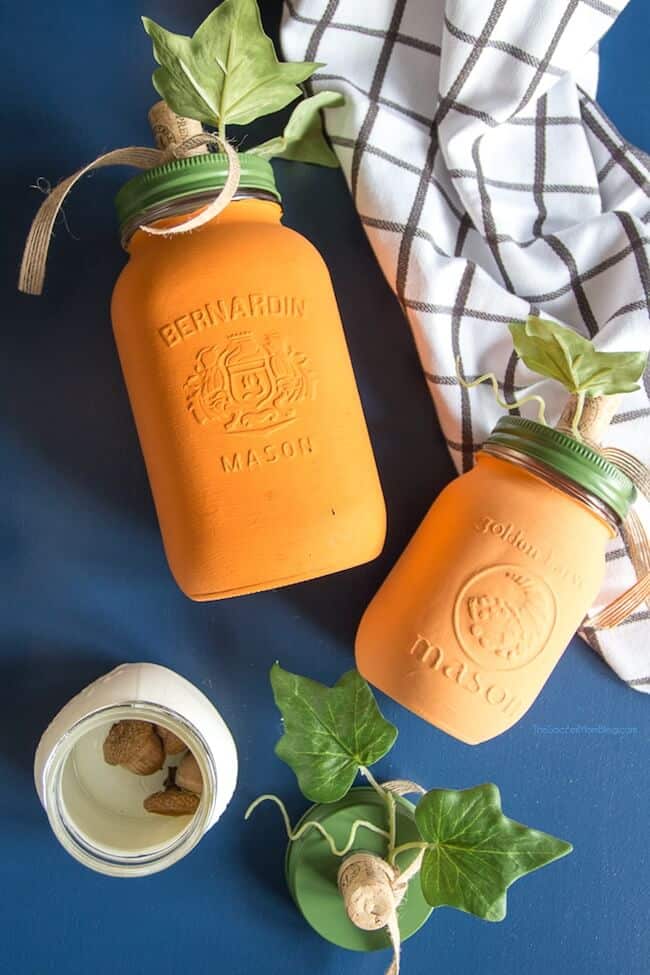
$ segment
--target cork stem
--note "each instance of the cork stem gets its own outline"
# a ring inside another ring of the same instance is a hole
[[[587,396],[583,393],[573,394],[567,402],[556,428],[577,438],[592,446],[600,446],[617,411],[621,399],[620,395],[615,395],[592,397]]]
[[[397,883],[397,872],[379,856],[369,853],[356,853],[346,858],[339,869],[337,880],[339,889],[344,902],[346,912],[351,922],[358,928],[368,931],[375,931],[386,927],[392,915],[403,898],[407,885]]]
[[[179,158],[189,157],[203,154],[206,150],[205,146],[201,145],[191,148],[183,147],[192,137],[203,133],[202,124],[196,120],[180,116],[173,112],[164,100],[160,100],[153,105],[149,111],[148,118],[156,145],[161,150],[171,152]],[[176,146],[182,147],[178,153],[174,152]]]
[[[378,855],[368,852],[356,852],[347,857],[340,866],[337,877],[338,888],[343,900],[347,916],[357,928],[367,931],[386,930],[393,948],[393,959],[385,975],[400,975],[401,939],[398,916],[398,909],[406,894],[409,882],[420,870],[424,850],[421,850],[409,866],[402,872]]]

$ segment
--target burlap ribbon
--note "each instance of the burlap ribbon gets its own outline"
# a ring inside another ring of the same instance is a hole
[[[398,915],[398,909],[407,891],[409,882],[420,870],[423,852],[419,853],[407,868],[401,871],[376,854],[365,852],[356,852],[346,857],[339,869],[337,878],[339,890],[343,898],[347,915],[354,925],[363,930],[372,931],[386,929],[393,948],[393,959],[385,975],[399,975],[400,965],[401,943]],[[383,784],[384,790],[399,795],[414,793],[424,794],[425,790],[416,783],[404,780],[396,780]]]
[[[650,599],[650,543],[647,530],[632,506],[619,529],[627,548],[637,577],[637,582],[600,611],[585,620],[585,625],[595,629],[612,629],[624,622],[639,606]],[[632,481],[638,491],[646,500],[650,501],[650,471],[638,458],[618,448],[610,447],[596,447],[604,458],[617,467]]]
[[[647,529],[632,506],[619,527],[619,531],[629,553],[638,581],[600,611],[585,618],[583,625],[593,629],[613,629],[622,623],[641,605],[650,599],[650,542]],[[580,435],[584,443],[622,471],[632,482],[639,493],[650,502],[650,471],[638,458],[618,448],[602,446],[601,442],[620,404],[620,395],[587,397],[579,425]],[[572,435],[572,422],[577,406],[577,399],[574,395],[569,399],[556,428],[568,434]]]
[[[49,193],[39,209],[32,223],[25,245],[19,275],[18,288],[21,292],[38,295],[42,293],[49,247],[55,220],[67,195],[80,178],[90,171],[108,166],[125,165],[147,170],[181,157],[197,147],[215,145],[221,147],[228,159],[229,168],[226,181],[221,191],[210,204],[192,217],[172,227],[158,228],[142,225],[140,229],[152,235],[171,236],[192,231],[212,220],[230,203],[238,187],[240,175],[240,166],[237,154],[227,141],[212,133],[196,133],[178,144],[174,144],[165,149],[135,146],[113,150],[100,156],[61,182]]]

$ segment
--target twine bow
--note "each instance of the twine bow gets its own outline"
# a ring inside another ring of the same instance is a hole
[[[650,599],[650,541],[647,528],[632,506],[619,526],[619,530],[630,556],[637,578],[636,582],[600,611],[585,618],[583,626],[594,629],[613,629],[622,623],[641,605]],[[638,458],[618,448],[602,446],[601,442],[619,406],[620,395],[590,397],[586,400],[579,426],[581,438],[587,445],[620,470],[631,480],[638,492],[650,502],[650,471]],[[573,395],[568,401],[556,428],[570,435],[578,399]]]
[[[620,526],[620,532],[627,548],[637,577],[637,582],[621,594],[602,610],[585,620],[586,625],[595,629],[612,629],[624,622],[639,606],[650,599],[650,543],[647,531],[636,511],[631,508]],[[650,471],[638,458],[618,448],[610,447],[596,447],[603,457],[622,471],[632,482],[645,499],[650,501]]]
[[[401,941],[398,916],[398,909],[407,891],[410,880],[418,873],[422,860],[422,850],[406,869],[401,871],[376,854],[365,852],[357,852],[346,857],[339,869],[337,879],[339,890],[343,898],[347,915],[354,925],[362,930],[373,931],[386,929],[393,948],[393,959],[385,975],[399,975],[400,967]],[[425,794],[425,790],[416,783],[404,780],[396,780],[383,784],[384,789],[397,795],[413,793]]]
[[[192,217],[172,227],[162,229],[141,224],[140,229],[149,234],[159,236],[172,236],[192,231],[202,226],[221,212],[231,201],[238,187],[240,176],[240,166],[237,153],[229,143],[215,133],[198,133],[165,149],[135,146],[113,150],[100,156],[62,181],[49,193],[39,209],[32,223],[25,245],[19,274],[18,289],[24,293],[38,295],[42,293],[49,247],[55,220],[67,195],[80,178],[90,171],[112,165],[126,165],[145,170],[150,169],[183,156],[190,150],[202,146],[215,145],[221,147],[228,159],[228,175],[222,190],[210,204]]]

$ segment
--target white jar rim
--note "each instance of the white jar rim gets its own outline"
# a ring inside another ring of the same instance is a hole
[[[55,744],[46,760],[42,775],[44,804],[52,830],[65,849],[82,864],[106,875],[121,877],[132,877],[148,875],[168,867],[190,852],[214,822],[217,802],[218,780],[216,761],[204,737],[196,726],[184,716],[165,705],[138,700],[98,708],[85,715],[65,731]],[[121,853],[105,849],[85,836],[68,813],[63,792],[63,772],[76,744],[87,734],[100,727],[124,719],[148,721],[167,728],[183,740],[196,759],[203,781],[203,789],[198,808],[185,828],[157,849],[139,853]]]

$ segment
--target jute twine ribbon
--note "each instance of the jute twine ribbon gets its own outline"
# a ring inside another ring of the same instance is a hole
[[[631,508],[619,529],[628,551],[637,577],[637,582],[621,594],[602,610],[586,619],[585,624],[596,629],[612,629],[624,622],[639,606],[650,599],[650,542],[647,531],[636,511]],[[634,456],[617,448],[607,447],[598,449],[604,458],[617,466],[632,481],[639,492],[650,502],[650,472],[646,466]]]
[[[594,629],[613,629],[625,621],[640,605],[650,600],[650,542],[647,529],[632,506],[619,527],[620,532],[630,556],[638,581],[600,611],[585,618],[584,625]],[[638,458],[618,448],[601,446],[601,440],[617,410],[620,396],[602,396],[587,399],[579,426],[582,438],[586,444],[619,469],[632,481],[638,492],[650,502],[650,471]],[[576,406],[576,398],[572,396],[558,424],[558,429],[569,433]]]
[[[204,225],[220,213],[231,201],[238,187],[240,176],[240,166],[237,153],[227,142],[216,134],[199,132],[178,143],[171,144],[165,149],[135,146],[113,150],[100,156],[61,182],[49,193],[39,209],[32,223],[25,245],[19,274],[18,289],[27,294],[40,295],[43,289],[48,252],[55,220],[67,195],[76,183],[88,172],[108,166],[125,165],[147,170],[185,156],[192,150],[202,146],[218,145],[228,158],[228,175],[222,190],[210,204],[192,217],[172,227],[160,228],[143,225],[139,228],[151,235],[170,237],[179,234],[187,233]]]
[[[347,915],[355,926],[365,931],[376,931],[386,929],[393,948],[393,959],[385,975],[399,975],[400,967],[401,943],[398,915],[398,909],[404,898],[410,881],[420,870],[423,852],[419,853],[407,868],[401,871],[376,854],[365,852],[355,852],[345,858],[339,870],[337,879],[339,890],[343,898]],[[383,784],[384,789],[397,795],[413,793],[425,794],[425,790],[416,783],[404,780],[396,780]]]

